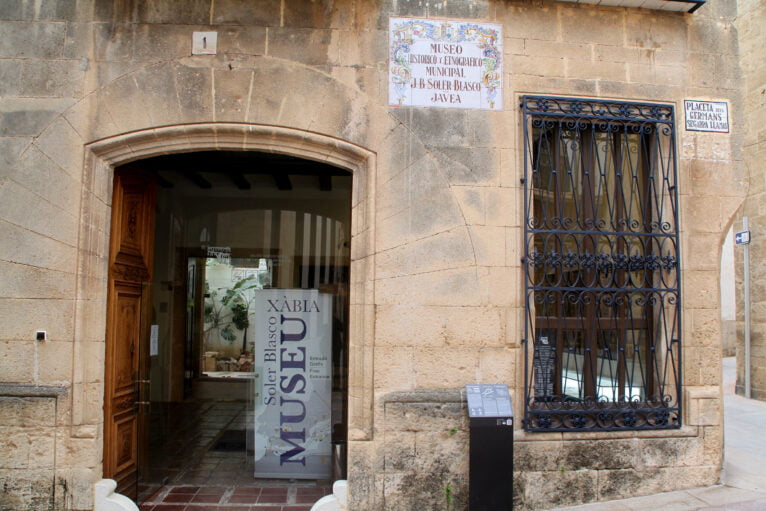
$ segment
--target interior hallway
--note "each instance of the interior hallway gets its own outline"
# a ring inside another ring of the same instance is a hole
[[[245,402],[192,402],[160,404],[153,403],[151,418],[152,427],[148,452],[149,468],[140,489],[140,511],[309,511],[314,502],[323,496],[332,493],[330,481],[257,479],[253,477],[254,468],[253,453],[247,451],[245,431],[249,423]]]

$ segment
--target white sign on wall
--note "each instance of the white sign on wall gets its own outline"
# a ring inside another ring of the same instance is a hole
[[[728,105],[726,102],[686,100],[684,102],[686,131],[720,132],[729,133]]]
[[[328,479],[332,476],[331,463],[332,450],[331,437],[332,350],[332,296],[313,290],[289,289],[255,290],[254,305],[254,324],[256,329],[255,356],[255,390],[254,423],[255,477],[310,479]]]
[[[231,264],[231,247],[222,247],[209,246],[207,249],[207,257],[215,257],[219,263],[226,264]]]
[[[150,356],[157,356],[159,353],[159,325],[153,323],[150,328]]]
[[[397,106],[416,106],[473,109],[503,110],[502,88],[502,30],[501,25],[461,21],[427,20],[404,18],[390,18],[389,48],[390,52],[389,73],[389,104]]]

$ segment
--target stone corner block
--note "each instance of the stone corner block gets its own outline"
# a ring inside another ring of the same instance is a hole
[[[692,426],[716,426],[721,424],[722,404],[720,392],[717,387],[691,387],[686,389],[687,416],[686,423]]]

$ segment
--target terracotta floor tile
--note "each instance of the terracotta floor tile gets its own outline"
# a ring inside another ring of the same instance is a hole
[[[195,495],[191,501],[193,503],[197,503],[216,504],[220,502],[222,495],[201,495],[197,494],[199,495]]]
[[[301,495],[324,495],[332,493],[331,487],[324,487],[306,488],[302,488],[300,487],[296,489],[296,494],[300,496]]]
[[[332,493],[325,480],[318,484],[312,481],[289,482],[254,478],[253,456],[243,451],[220,451],[212,448],[225,429],[247,429],[253,420],[247,416],[247,406],[243,403],[198,403],[194,404],[182,403],[167,406],[153,414],[161,427],[150,441],[154,463],[141,484],[141,511],[284,511],[305,511],[320,498]],[[159,486],[158,481],[167,481],[166,486]]]
[[[288,499],[287,495],[282,496],[276,495],[266,496],[262,495],[258,498],[257,503],[262,504],[287,504]]]
[[[163,491],[166,488],[162,487],[158,487],[148,498],[142,499],[146,502],[152,502],[159,501]]]
[[[253,504],[257,502],[259,497],[251,495],[231,495],[228,500],[229,503],[240,504]]]
[[[288,492],[287,488],[264,487],[263,489],[262,487],[261,495],[284,495],[286,496]]]
[[[194,496],[193,494],[179,493],[171,493],[166,495],[162,502],[179,503],[187,503],[191,501]]]
[[[195,486],[175,486],[170,489],[169,494],[178,494],[180,493],[185,494],[193,494],[198,492],[199,487]]]
[[[184,504],[159,504],[154,507],[153,511],[185,511],[188,507]]]
[[[258,487],[238,487],[233,490],[233,495],[240,496],[249,495],[253,495],[257,496],[261,494],[262,488]]]
[[[197,493],[197,495],[221,495],[225,494],[228,489],[229,488],[217,486],[204,486],[206,487],[201,487]]]

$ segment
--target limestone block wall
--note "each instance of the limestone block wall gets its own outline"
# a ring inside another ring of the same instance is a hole
[[[419,451],[417,437],[424,429],[411,423],[427,424],[427,414],[411,411],[407,421],[391,424],[390,401],[406,391],[424,393],[472,378],[478,382],[515,381],[516,416],[522,415],[521,286],[519,251],[521,154],[519,116],[509,112],[521,93],[655,100],[677,104],[678,160],[681,202],[684,309],[684,429],[675,433],[532,434],[516,431],[514,489],[516,504],[520,509],[535,509],[706,484],[718,481],[722,446],[720,375],[721,332],[718,275],[722,236],[743,196],[746,183],[742,160],[737,33],[731,25],[737,13],[734,4],[713,3],[692,16],[627,9],[594,8],[553,3],[512,2],[495,8],[495,17],[503,23],[506,72],[506,125],[494,132],[501,166],[485,165],[493,151],[454,147],[477,133],[475,115],[441,111],[393,111],[433,150],[470,165],[471,174],[451,171],[447,177],[471,232],[507,232],[505,255],[499,254],[500,243],[477,243],[472,236],[475,253],[479,287],[466,285],[474,280],[463,276],[453,289],[442,287],[441,260],[434,256],[427,274],[410,276],[394,288],[408,303],[384,305],[385,275],[378,270],[375,348],[376,428],[397,432],[405,446],[398,463],[388,448],[375,449],[376,442],[358,448],[351,464],[377,459],[365,472],[375,472],[375,483],[365,487],[378,494],[359,504],[361,509],[382,501],[393,508],[408,502],[426,502],[422,489],[426,486],[432,506],[442,503],[444,489],[449,483],[456,495],[466,496],[465,479],[450,471],[465,460],[458,457],[441,458],[438,448],[428,458],[438,463],[428,467],[439,476],[425,484],[404,467],[414,452],[425,457],[427,442]],[[699,98],[728,101],[734,128],[730,134],[695,133],[683,130],[683,98]],[[460,137],[434,141],[440,125]],[[381,240],[389,222],[380,213],[377,222]],[[405,319],[415,335],[401,331],[395,319]],[[464,331],[469,318],[479,319],[477,329]],[[466,121],[455,127],[449,120],[464,114]],[[429,305],[410,314],[414,301]],[[445,423],[439,433],[445,441],[450,430]],[[405,253],[417,245],[412,242],[397,251]],[[594,32],[595,20],[606,29]],[[497,321],[495,313],[507,315],[505,321]],[[496,209],[499,196],[503,202],[502,212]],[[385,244],[378,243],[379,254],[385,253]],[[476,298],[478,309],[466,308]],[[434,315],[436,307],[451,312]],[[381,359],[397,362],[388,367]]]
[[[0,9],[0,31],[5,35],[0,47],[0,290],[0,396],[0,475],[6,488],[0,493],[1,509],[87,509],[92,481],[97,478],[100,455],[98,417],[101,394],[87,394],[80,383],[92,377],[76,373],[74,359],[85,356],[92,367],[85,372],[99,374],[101,344],[82,342],[85,338],[75,325],[76,316],[87,312],[77,307],[78,242],[84,137],[60,115],[85,95],[90,54],[85,50],[82,15],[74,2],[2,2]],[[94,420],[73,417],[76,404],[86,407]],[[36,329],[47,330],[49,340],[41,343],[34,340]],[[103,340],[103,328],[96,338]]]
[[[0,384],[0,451],[3,455],[0,461],[0,476],[3,482],[2,509],[64,509],[71,495],[67,487],[65,472],[57,471],[57,451],[71,444],[60,435],[59,426],[66,421],[68,410],[66,406],[66,389],[58,386],[30,386],[22,384]]]
[[[0,381],[24,387],[15,394],[3,389],[0,425],[19,446],[36,435],[55,439],[55,457],[35,453],[0,464],[3,478],[13,482],[26,507],[89,510],[93,483],[101,477],[105,310],[112,167],[161,153],[209,149],[271,150],[331,163],[353,171],[349,421],[349,482],[352,509],[439,509],[449,485],[456,510],[467,502],[467,421],[461,390],[466,383],[508,383],[518,418],[522,415],[523,387],[522,214],[522,150],[518,98],[526,93],[665,102],[677,105],[684,300],[684,428],[663,433],[529,434],[516,430],[514,488],[519,510],[714,483],[721,461],[720,328],[717,278],[721,236],[744,196],[745,172],[740,148],[743,118],[739,89],[735,3],[712,1],[693,14],[522,0],[393,1],[191,0],[180,10],[177,0],[77,2],[20,0],[1,4],[0,10],[0,143]],[[388,16],[404,16],[477,20],[502,24],[504,37],[504,112],[387,107]],[[724,136],[683,131],[682,102],[686,97],[729,101],[733,132]],[[218,31],[218,55],[190,56],[191,35],[194,30]],[[47,329],[50,341],[34,342],[35,329]],[[5,493],[0,507],[19,507]],[[55,401],[56,419],[44,418]],[[0,460],[11,447],[0,442]]]
[[[744,120],[743,130],[744,134],[743,147],[744,159],[749,178],[748,196],[735,225],[735,230],[741,230],[741,216],[748,216],[752,238],[750,249],[751,314],[751,397],[758,399],[766,399],[766,299],[764,255],[766,246],[762,233],[766,227],[766,168],[764,164],[766,153],[766,62],[763,56],[762,48],[766,41],[766,36],[761,28],[766,17],[766,5],[763,1],[741,0],[739,4],[739,15],[737,21],[741,56]],[[742,250],[735,249],[737,260],[737,378],[736,389],[739,394],[745,394],[744,319]]]

